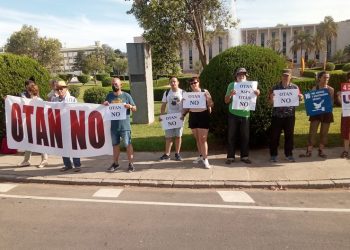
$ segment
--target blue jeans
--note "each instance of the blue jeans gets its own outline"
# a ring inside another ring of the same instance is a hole
[[[63,161],[65,167],[72,167],[72,163],[70,158],[68,157],[62,157]],[[71,158],[73,159],[73,163],[75,167],[80,167],[81,165],[80,158]]]

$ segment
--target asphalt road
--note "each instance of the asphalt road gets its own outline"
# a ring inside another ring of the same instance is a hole
[[[202,190],[174,189],[129,188],[83,186],[67,186],[40,184],[0,184],[0,249],[350,249],[350,190],[301,190],[279,191],[253,190]]]

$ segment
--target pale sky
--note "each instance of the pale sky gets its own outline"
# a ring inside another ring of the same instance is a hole
[[[19,30],[24,24],[31,25],[39,29],[39,35],[59,39],[64,47],[75,47],[93,45],[95,41],[99,41],[103,44],[107,44],[116,49],[117,48],[126,51],[126,43],[132,42],[134,36],[138,36],[142,34],[142,30],[138,25],[135,19],[132,15],[127,15],[126,11],[130,9],[131,3],[122,0],[13,0],[0,0],[0,47],[4,45],[12,33]],[[266,27],[275,26],[278,24],[287,24],[292,25],[320,23],[324,17],[330,15],[337,21],[341,21],[350,19],[350,0],[344,0],[237,0],[237,16],[241,21],[240,26],[244,28],[257,27]]]

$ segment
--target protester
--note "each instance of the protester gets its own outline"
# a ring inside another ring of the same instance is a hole
[[[232,164],[235,160],[235,153],[239,138],[240,146],[240,160],[247,164],[251,164],[251,160],[249,158],[249,148],[250,118],[250,111],[234,109],[232,108],[233,97],[234,99],[236,94],[235,85],[238,83],[247,81],[248,74],[246,68],[238,68],[234,75],[235,81],[230,83],[227,88],[226,94],[224,100],[226,104],[229,104],[228,123],[228,144],[226,164]],[[260,90],[258,89],[253,91],[257,97],[260,95]]]
[[[295,112],[295,106],[288,106],[286,107],[273,107],[272,113],[271,126],[270,149],[270,162],[277,162],[278,148],[281,134],[283,130],[284,136],[284,153],[287,160],[291,162],[296,162],[293,156],[294,140]],[[272,87],[269,97],[271,104],[274,104],[274,90],[298,89],[300,101],[302,99],[302,95],[297,85],[291,83],[292,73],[290,69],[285,69],[282,73],[282,78],[280,82]]]
[[[170,89],[165,91],[162,98],[161,115],[164,115],[167,107],[167,114],[182,113],[182,108],[183,90],[179,88],[179,80],[175,77],[171,77],[169,80]],[[161,161],[170,160],[170,156],[171,150],[173,143],[173,139],[175,139],[175,161],[182,161],[182,157],[180,156],[180,152],[182,139],[183,127],[177,128],[169,129],[165,130],[165,138],[166,142],[165,147],[165,152],[160,158]],[[159,117],[159,121],[162,121],[161,117]]]
[[[189,111],[189,128],[191,128],[194,137],[196,141],[197,148],[199,153],[199,157],[193,163],[198,163],[202,161],[206,169],[212,168],[211,167],[208,160],[208,147],[207,140],[209,128],[209,123],[211,110],[214,105],[210,93],[206,90],[200,88],[200,82],[198,77],[192,77],[190,81],[190,85],[192,92],[205,92],[206,104],[207,107],[202,109],[198,108],[185,109],[182,118],[183,120],[186,115]]]
[[[29,80],[27,85],[26,86],[26,91],[21,94],[21,96],[24,96],[24,98],[36,99],[37,100],[43,101],[39,96],[39,90],[38,85],[36,85],[33,81]],[[25,151],[24,156],[24,160],[16,166],[20,167],[22,167],[31,166],[30,161],[32,153],[31,151]],[[48,165],[48,156],[46,153],[42,153],[41,156],[42,159],[40,164],[36,167],[41,168],[42,168]]]
[[[58,81],[56,85],[57,96],[53,96],[51,100],[52,102],[73,103],[77,103],[77,101],[75,97],[70,95],[68,89],[68,87],[65,81]],[[72,164],[70,157],[62,157],[64,165],[64,167],[60,169],[62,170],[60,171],[67,171],[71,169],[73,169]],[[74,167],[74,171],[77,172],[81,171],[81,163],[80,158],[72,157]]]
[[[327,156],[324,152],[325,145],[327,144],[328,134],[330,123],[334,122],[333,113],[331,112],[321,114],[309,117],[310,124],[307,150],[305,154],[301,154],[300,157],[311,157],[313,148],[316,142],[316,137],[319,125],[320,127],[320,140],[318,152],[318,156],[322,158],[327,158]],[[334,102],[334,90],[328,83],[330,76],[326,71],[322,71],[318,73],[316,86],[313,87],[313,90],[326,89],[329,93],[331,99],[332,105]]]
[[[28,80],[26,80],[25,83],[25,91],[20,94],[20,97],[25,98],[31,99],[29,98],[31,98],[31,94],[29,93],[29,89],[32,85],[36,85],[35,84],[34,80],[30,79]]]
[[[130,111],[136,112],[137,108],[131,96],[127,93],[122,91],[122,83],[120,79],[115,77],[111,82],[113,92],[111,92],[106,96],[105,101],[103,105],[107,106],[114,103],[124,103],[124,106],[127,110],[127,115],[125,120],[111,120],[111,133],[113,149],[113,162],[111,166],[106,170],[109,172],[113,172],[120,168],[119,161],[120,149],[120,144],[122,139],[126,148],[128,160],[129,162],[128,167],[128,171],[131,172],[136,171],[133,162],[133,148],[131,142],[131,134],[130,115]]]
[[[58,96],[58,94],[56,90],[56,86],[58,82],[58,80],[54,79],[52,80],[50,80],[50,84],[51,90],[48,94],[47,97],[48,97],[48,101],[52,101],[53,98],[57,96]],[[68,91],[67,94],[69,93]]]
[[[341,158],[349,158],[349,152],[350,126],[350,116],[344,117],[345,116],[341,116],[341,136],[343,140],[343,151],[341,154]],[[341,92],[340,90],[337,94],[338,100],[341,105],[342,103],[341,98],[342,100]],[[346,76],[348,84],[349,82],[350,84],[350,72],[348,72]]]

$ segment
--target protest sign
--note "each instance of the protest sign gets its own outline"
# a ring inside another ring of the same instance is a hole
[[[247,110],[245,111],[251,110],[255,110],[257,97],[254,92],[254,90],[257,90],[258,81],[245,81],[243,82],[235,83],[234,88],[236,92],[232,99],[232,109],[243,110]]]

